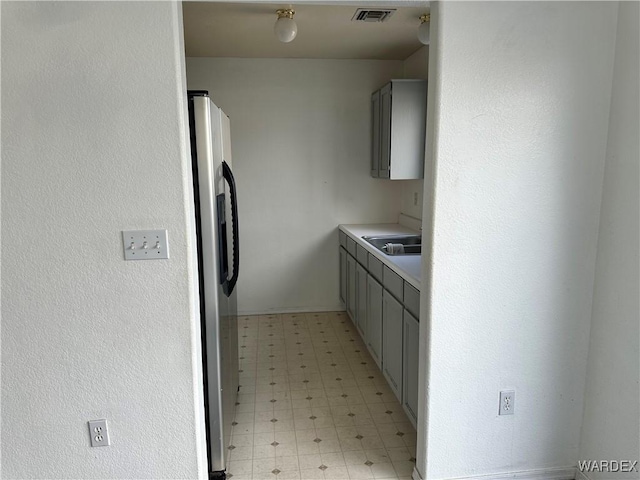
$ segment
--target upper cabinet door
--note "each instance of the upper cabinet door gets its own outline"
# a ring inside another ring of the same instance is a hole
[[[379,172],[378,176],[381,178],[389,178],[390,174],[391,150],[391,124],[392,120],[391,115],[392,108],[391,99],[392,89],[391,91],[392,84],[390,83],[383,87],[380,91],[380,157]]]
[[[425,155],[426,118],[427,94],[427,80],[392,80],[393,92],[391,108],[390,138],[390,171],[389,178],[394,179],[416,179],[423,178]]]
[[[371,176],[375,178],[379,177],[380,153],[380,91],[378,90],[371,95],[371,116],[372,120],[371,125]]]
[[[379,178],[387,178],[392,180],[423,179],[425,154],[427,85],[427,80],[400,79],[402,80],[393,80],[372,95],[372,139],[371,176]]]

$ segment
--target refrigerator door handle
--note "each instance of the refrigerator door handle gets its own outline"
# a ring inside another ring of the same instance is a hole
[[[228,184],[230,188],[231,216],[232,228],[232,236],[233,240],[232,245],[232,262],[233,274],[223,285],[225,295],[230,296],[234,289],[238,278],[239,268],[239,236],[238,221],[237,196],[235,180],[231,169],[225,160],[222,164],[223,177]]]

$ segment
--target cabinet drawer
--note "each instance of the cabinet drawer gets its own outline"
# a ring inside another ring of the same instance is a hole
[[[350,253],[355,259],[356,255],[356,243],[354,240],[347,236],[346,240],[347,246],[346,246],[348,253]]]
[[[390,269],[384,265],[383,272],[383,286],[392,294],[399,300],[403,300],[403,284],[404,282],[402,278]]]
[[[357,251],[356,257],[357,261],[361,264],[366,268],[367,268],[367,259],[368,253],[365,248],[360,245],[356,244],[356,253]]]
[[[339,231],[339,243],[342,247],[346,248],[347,244],[347,240],[346,242],[347,237],[345,233],[340,230]]]
[[[408,283],[408,282],[404,281],[404,298],[403,302],[406,308],[411,314],[417,318],[419,318],[420,304],[420,292]]]
[[[377,259],[374,255],[368,253],[368,268],[369,272],[374,278],[380,282],[382,282],[383,265],[381,261]]]

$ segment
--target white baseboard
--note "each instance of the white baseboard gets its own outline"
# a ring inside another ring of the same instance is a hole
[[[238,316],[264,315],[268,315],[288,313],[306,313],[329,312],[344,312],[345,308],[344,305],[337,305],[332,307],[323,306],[315,307],[302,307],[280,308],[253,310],[244,310],[238,311]]]
[[[521,471],[509,472],[458,477],[449,477],[440,480],[577,480],[576,471],[575,467],[563,467],[559,468],[539,469]],[[423,480],[414,468],[413,480]],[[586,478],[581,480],[591,480]]]

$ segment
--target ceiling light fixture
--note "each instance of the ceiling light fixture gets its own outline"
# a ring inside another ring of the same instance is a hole
[[[277,36],[278,40],[284,43],[288,43],[294,40],[297,34],[297,25],[293,18],[295,11],[291,9],[281,9],[276,12],[278,17],[277,21],[275,22],[274,29],[275,35]]]
[[[417,35],[420,42],[425,45],[429,45],[430,41],[430,14],[424,14],[420,16],[421,25],[418,27],[418,31]]]

